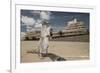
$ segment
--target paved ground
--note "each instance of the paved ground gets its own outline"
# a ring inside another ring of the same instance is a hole
[[[72,60],[74,61],[75,60],[89,60],[89,42],[74,42],[60,41],[50,41],[49,52],[47,56],[48,57],[41,58],[38,56],[37,51],[38,41],[22,41],[21,44],[21,62],[24,63],[38,62],[42,62],[55,61],[63,61],[67,60],[65,61]]]

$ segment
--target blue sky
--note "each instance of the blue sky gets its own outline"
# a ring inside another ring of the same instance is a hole
[[[70,21],[74,19],[75,18],[79,21],[83,21],[84,22],[87,29],[89,29],[89,23],[90,25],[89,21],[90,17],[89,19],[90,16],[89,13],[84,13],[70,12],[62,12],[50,11],[49,15],[50,13],[49,17],[50,15],[49,23],[50,21],[50,26],[53,28],[55,28],[53,29],[58,31],[63,29],[62,28],[66,26],[68,21]],[[25,16],[33,19],[35,19],[29,22],[35,21],[39,19],[40,19],[40,12],[42,11],[30,10],[21,10],[21,16]],[[26,30],[26,25],[22,25],[23,23],[21,20],[21,32],[25,32]]]

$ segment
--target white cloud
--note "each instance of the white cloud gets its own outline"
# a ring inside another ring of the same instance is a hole
[[[40,14],[40,19],[43,20],[50,20],[50,18],[51,12],[45,11],[41,11]]]
[[[34,28],[32,25],[29,25],[25,28],[27,28],[27,32],[33,31],[40,30],[41,26],[42,28],[41,20],[39,19],[37,19],[34,24]]]
[[[37,28],[38,28],[42,27],[41,20],[39,18],[36,22],[34,27]]]
[[[31,11],[31,13],[35,14],[39,14],[40,16],[40,18],[36,20],[35,19],[31,17],[25,16],[22,15],[21,18],[21,20],[23,24],[21,25],[26,25],[27,27],[26,26],[27,31],[31,31],[40,30],[40,29],[42,26],[42,20],[50,20],[51,16],[50,18],[51,12],[45,11]]]
[[[36,21],[34,20],[36,19],[26,16],[21,16],[21,21],[22,21],[24,25],[34,25]]]

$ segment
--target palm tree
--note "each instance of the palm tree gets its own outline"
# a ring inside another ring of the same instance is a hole
[[[61,37],[63,34],[61,30],[58,32]]]
[[[50,35],[52,38],[53,34],[53,29],[51,27],[50,31]]]

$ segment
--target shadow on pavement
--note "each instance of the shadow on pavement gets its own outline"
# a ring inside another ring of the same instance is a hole
[[[53,61],[66,61],[66,59],[57,55],[53,53],[49,53],[43,58],[48,57]],[[27,53],[37,54],[39,53],[35,50],[31,51],[27,51]]]
[[[48,53],[46,57],[48,57],[53,61],[66,61],[66,59],[64,59],[64,58],[52,53]]]

